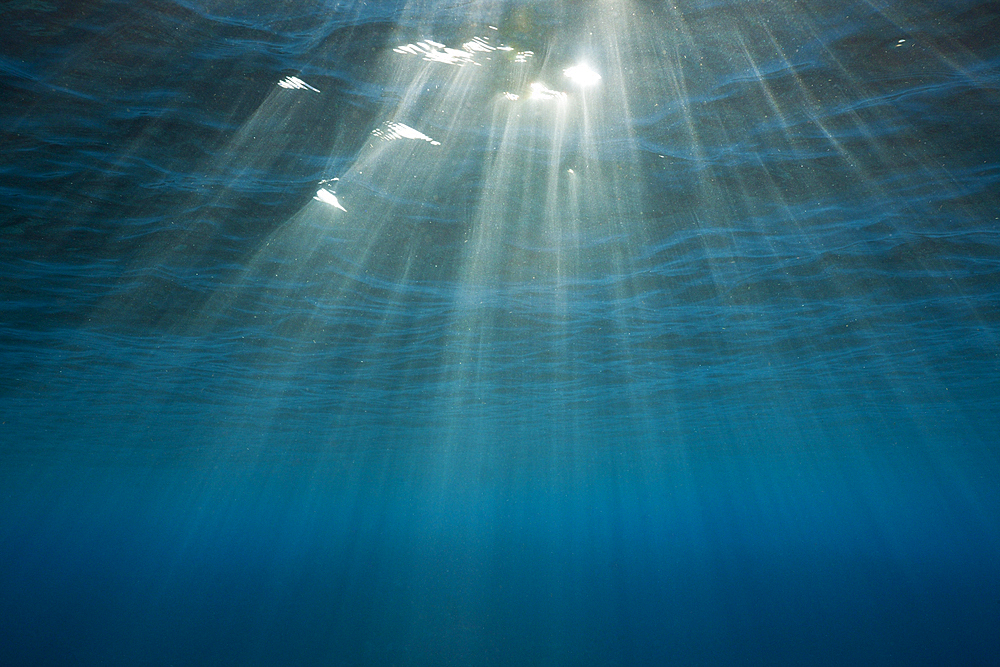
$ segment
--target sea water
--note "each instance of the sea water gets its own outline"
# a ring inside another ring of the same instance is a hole
[[[1000,244],[1000,24],[995,3],[791,0],[287,1],[97,1],[9,2],[0,11],[0,290],[0,660],[6,664],[655,665],[995,664],[1000,646],[1000,465],[998,461]]]

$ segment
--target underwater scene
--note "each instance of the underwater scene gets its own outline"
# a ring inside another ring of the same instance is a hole
[[[1000,644],[1000,2],[961,0],[9,0],[0,5],[0,657],[2,665],[487,665],[998,665]]]

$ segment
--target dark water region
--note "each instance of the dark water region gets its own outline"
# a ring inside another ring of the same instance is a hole
[[[1000,463],[998,455],[1000,250],[1000,4],[991,2],[554,0],[205,2],[12,0],[0,7],[0,656],[2,664],[689,665],[996,665],[1000,642]]]

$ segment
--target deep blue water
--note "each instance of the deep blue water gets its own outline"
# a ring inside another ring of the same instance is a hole
[[[119,1],[12,0],[0,6],[0,645],[2,665],[847,665],[997,665],[1000,645],[1000,2],[679,0]],[[601,76],[588,84],[564,71],[581,63]]]

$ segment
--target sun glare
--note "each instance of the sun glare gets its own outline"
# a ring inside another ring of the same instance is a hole
[[[579,64],[570,67],[563,70],[563,74],[578,85],[585,87],[589,87],[598,83],[602,78],[600,74],[592,69],[587,64]]]

